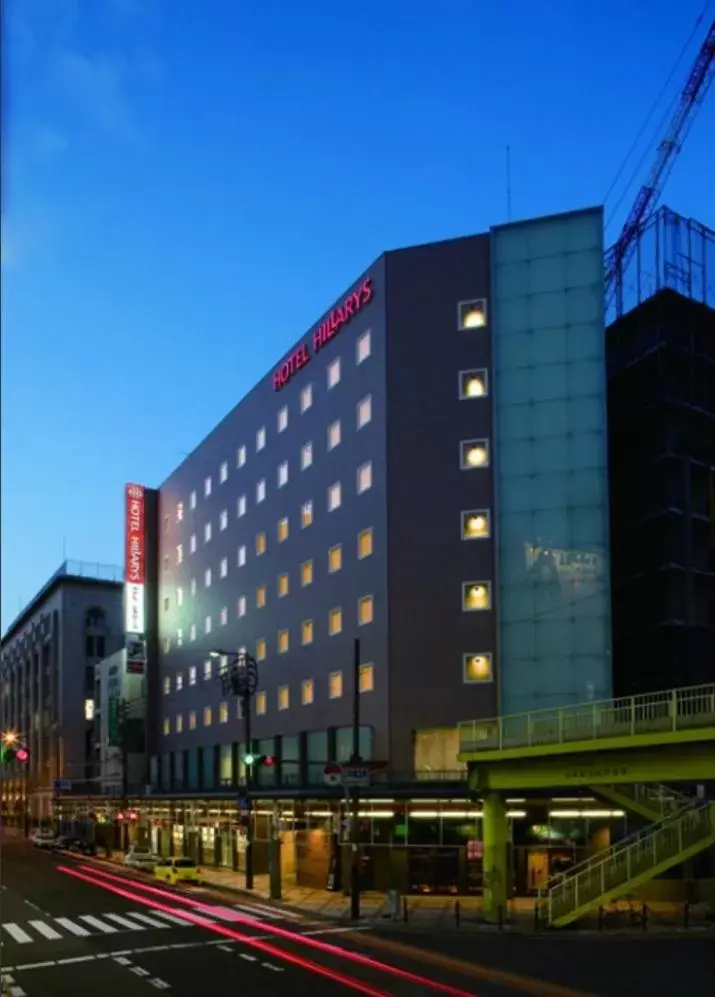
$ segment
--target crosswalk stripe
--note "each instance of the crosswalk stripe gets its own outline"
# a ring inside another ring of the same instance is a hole
[[[230,908],[211,905],[210,916],[234,923],[242,920],[249,919],[255,921],[261,920],[256,914],[246,914],[240,911],[234,910]],[[197,907],[195,910],[205,916],[203,908]]]
[[[58,939],[62,937],[60,933],[42,920],[32,920],[28,922],[38,933],[51,940]]]
[[[289,910],[281,910],[279,911],[274,908],[258,903],[254,903],[250,907],[239,904],[233,905],[238,908],[260,912],[266,916],[278,919],[286,918],[293,919],[302,919],[301,915]]]
[[[32,942],[33,940],[31,936],[16,924],[11,922],[12,923],[3,923],[1,926],[15,941],[21,944]]]
[[[108,919],[110,919],[121,926],[130,930],[146,930],[145,926],[141,924],[138,924],[121,915],[114,913],[109,913],[104,915]]]
[[[186,926],[193,923],[185,919],[169,913],[164,911],[156,910],[153,912],[159,917],[165,918],[173,923],[184,926]]]
[[[118,930],[114,926],[106,924],[98,918],[91,915],[80,915],[80,919],[91,926],[107,934],[116,932]]]
[[[53,919],[61,926],[78,937],[85,937],[89,936],[90,932],[82,926],[77,924],[69,918],[60,917]]]
[[[270,908],[265,908],[258,905],[247,905],[235,904],[234,907],[241,912],[258,919],[264,918],[273,919],[281,919],[283,915]]]
[[[132,912],[131,916],[133,919],[142,921],[152,927],[160,929],[168,929],[169,925],[158,920],[143,913],[137,912]]]

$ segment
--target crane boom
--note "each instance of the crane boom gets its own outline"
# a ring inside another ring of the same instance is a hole
[[[715,75],[715,24],[714,20],[694,62],[666,135],[658,147],[656,158],[647,181],[641,188],[617,241],[606,254],[605,281],[607,310],[616,292],[618,314],[622,314],[622,279],[624,271],[634,250],[636,237],[642,224],[655,207],[694,119],[696,109],[702,102]]]

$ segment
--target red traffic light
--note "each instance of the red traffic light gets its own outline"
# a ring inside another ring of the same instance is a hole
[[[275,756],[269,755],[263,758],[262,762],[264,765],[269,767],[275,765],[277,760]]]
[[[29,754],[28,750],[24,747],[19,747],[16,752],[16,760],[22,763],[26,762],[29,758]]]

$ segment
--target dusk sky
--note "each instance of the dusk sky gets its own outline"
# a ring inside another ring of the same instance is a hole
[[[507,220],[505,149],[511,146],[513,219],[601,204],[694,27],[704,0],[543,0],[303,0],[7,0],[3,58],[2,263],[2,630],[67,557],[117,565],[123,558],[123,485],[128,481],[157,486],[371,261],[385,249],[483,231]],[[662,200],[674,209],[715,227],[711,141],[715,133],[715,91],[701,108]],[[607,240],[612,242],[649,170],[667,117],[714,12],[711,3],[618,184],[606,199]]]

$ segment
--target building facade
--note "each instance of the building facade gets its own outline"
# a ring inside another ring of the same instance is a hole
[[[94,713],[94,671],[96,663],[123,644],[121,569],[67,560],[19,615],[2,638],[0,666],[0,730],[18,732],[29,750],[28,763],[6,770],[3,781],[3,811],[9,816],[21,815],[32,823],[51,818],[55,780],[65,780],[76,788],[86,785],[95,776]]]
[[[122,648],[95,666],[94,728],[98,790],[99,796],[119,798],[144,794],[147,785],[146,744],[147,697],[146,688],[146,675],[141,672],[137,674],[128,670],[128,649]]]

